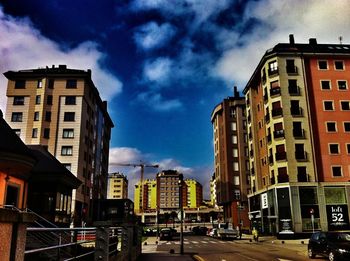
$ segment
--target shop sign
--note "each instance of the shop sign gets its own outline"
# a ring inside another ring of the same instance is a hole
[[[267,193],[263,193],[262,195],[261,193],[261,201],[262,209],[264,209],[268,208],[268,198]]]
[[[346,205],[328,205],[326,206],[328,225],[328,230],[332,231],[339,230],[346,230],[350,229],[348,211],[348,206]]]
[[[292,229],[292,219],[280,219],[280,234],[290,234],[294,233]]]

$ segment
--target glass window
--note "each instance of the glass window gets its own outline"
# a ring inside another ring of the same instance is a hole
[[[67,80],[66,84],[66,88],[77,88],[77,80],[73,79],[68,79],[70,80]]]
[[[343,61],[334,61],[334,65],[336,70],[344,70],[344,65]]]
[[[38,129],[37,128],[33,128],[32,133],[32,138],[37,138],[38,136]]]
[[[44,129],[44,133],[43,137],[47,139],[49,139],[50,135],[50,129],[48,128],[46,128]]]
[[[350,110],[350,105],[349,101],[341,101],[341,109],[343,110],[347,110],[345,111]]]
[[[45,116],[45,121],[46,121],[50,122],[51,120],[51,111],[46,111]]]
[[[37,105],[41,103],[41,96],[40,95],[36,95],[35,104],[37,104]]]
[[[40,78],[37,82],[37,88],[42,88],[42,81]]]
[[[65,105],[75,105],[76,103],[76,96],[66,96],[65,99]]]
[[[342,170],[341,166],[332,166],[332,173],[333,177],[341,177],[342,175]]]
[[[337,130],[336,126],[336,122],[326,122],[327,132],[336,132]]]
[[[333,101],[323,101],[324,105],[324,110],[327,111],[332,111],[334,110]]]
[[[331,84],[329,80],[321,80],[321,89],[324,90],[330,90],[331,88]]]
[[[21,112],[13,112],[11,117],[11,121],[14,122],[22,122],[23,118],[23,113]]]
[[[64,121],[75,121],[75,112],[65,112],[64,115]]]
[[[332,154],[339,154],[339,144],[329,144],[329,153]]]
[[[54,79],[49,79],[48,82],[48,87],[49,89],[53,89],[54,87]]]
[[[47,105],[52,105],[53,100],[53,96],[52,95],[48,95],[47,98]]]
[[[39,121],[39,119],[40,115],[38,111],[37,111],[35,112],[34,113],[34,121]]]
[[[347,90],[347,81],[343,80],[339,80],[340,81],[337,81],[339,91],[340,90]]]
[[[346,144],[347,154],[350,154],[350,144]]]
[[[325,60],[319,60],[318,62],[318,66],[319,70],[327,70],[328,68],[328,62]]]
[[[24,105],[24,100],[25,100],[24,96],[14,96],[13,105]]]
[[[68,155],[72,155],[72,153],[73,147],[71,146],[62,146],[61,151],[61,155],[65,156]]]
[[[25,80],[16,80],[15,83],[15,89],[24,89],[25,88],[25,84],[26,84]]]
[[[344,122],[344,132],[350,132],[350,122]]]
[[[74,138],[74,129],[63,129],[63,133],[62,138]]]

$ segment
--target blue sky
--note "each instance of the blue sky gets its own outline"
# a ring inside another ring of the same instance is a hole
[[[128,1],[56,0],[0,1],[0,71],[27,69],[66,63],[71,68],[92,69],[92,77],[102,97],[109,102],[108,110],[115,124],[112,134],[110,162],[137,163],[141,161],[160,164],[160,169],[176,169],[200,181],[204,185],[205,198],[209,197],[209,180],[213,172],[212,130],[210,120],[212,109],[224,98],[231,95],[234,84],[242,90],[265,51],[279,42],[288,42],[288,34],[294,34],[296,42],[307,42],[309,38],[316,37],[319,43],[337,43],[340,35],[345,43],[350,43],[350,18],[350,3],[345,0],[328,1],[324,0],[258,0],[132,0]],[[128,175],[130,196],[133,196],[133,186],[139,177],[139,169],[111,166],[110,171],[120,171]],[[5,110],[6,96],[6,79],[0,75],[0,109]],[[157,170],[148,169],[145,177],[153,178]]]

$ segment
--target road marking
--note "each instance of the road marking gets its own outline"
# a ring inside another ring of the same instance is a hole
[[[201,243],[208,244],[210,242],[206,241],[201,241]]]
[[[197,255],[194,255],[193,258],[198,261],[204,261],[204,259]]]
[[[278,260],[283,261],[291,261],[293,260],[285,259],[277,258]]]

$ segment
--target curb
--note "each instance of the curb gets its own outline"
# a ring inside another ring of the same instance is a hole
[[[192,256],[194,260],[199,261],[205,261],[203,258],[197,255],[194,255]]]

